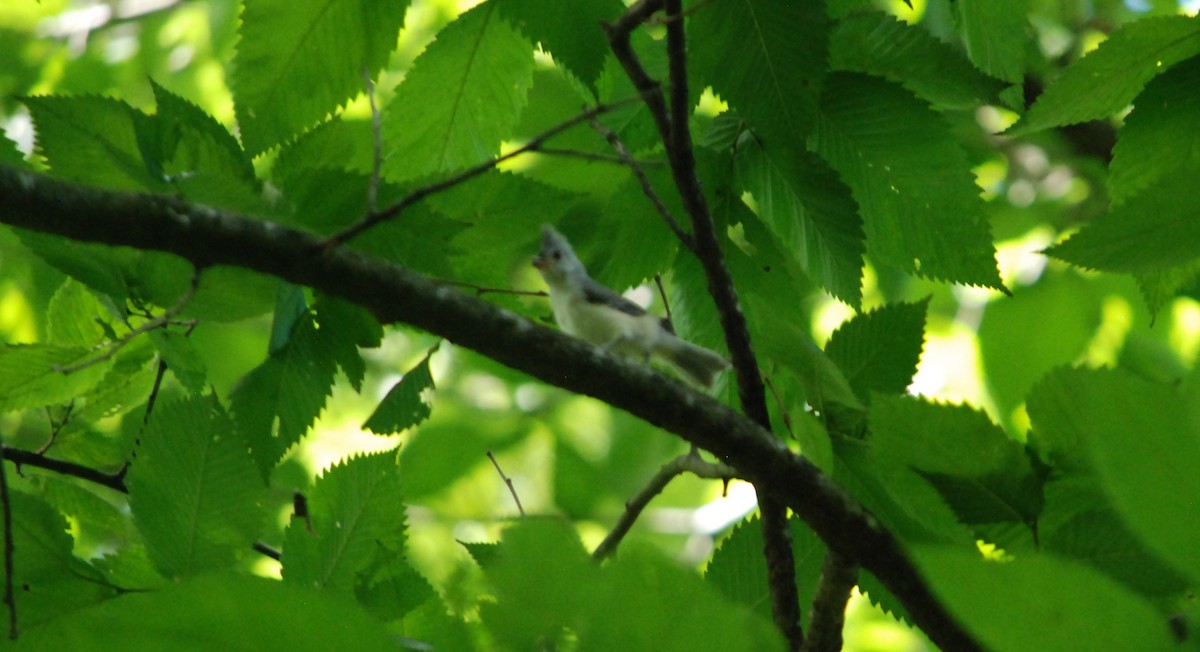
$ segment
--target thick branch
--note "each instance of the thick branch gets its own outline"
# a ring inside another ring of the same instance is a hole
[[[49,458],[34,452],[3,446],[3,459],[13,462],[18,467],[24,465],[41,468],[65,475],[76,477],[107,487],[122,493],[127,493],[127,488],[124,482],[124,472],[109,474],[95,469],[70,462]]]
[[[438,335],[552,385],[600,399],[711,452],[754,484],[767,487],[798,515],[832,548],[871,571],[904,603],[914,621],[943,649],[966,650],[979,648],[933,596],[894,538],[830,479],[753,421],[647,366],[624,359],[402,268],[339,246],[328,248],[319,236],[268,222],[188,204],[174,198],[91,189],[0,165],[0,223],[79,240],[173,253],[199,265],[222,264],[246,268],[310,287],[357,304],[372,312],[382,323],[406,323]]]

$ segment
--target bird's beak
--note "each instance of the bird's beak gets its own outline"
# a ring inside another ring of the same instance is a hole
[[[549,266],[549,262],[548,258],[540,254],[533,258],[532,265],[540,270],[546,270]]]

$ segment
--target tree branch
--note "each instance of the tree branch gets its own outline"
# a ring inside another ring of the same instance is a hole
[[[677,457],[664,464],[660,469],[635,496],[626,503],[625,510],[620,518],[606,537],[593,552],[593,559],[600,561],[612,555],[620,543],[652,499],[663,491],[676,476],[689,472],[701,478],[727,480],[737,475],[736,470],[726,464],[708,462],[702,459],[694,447],[689,453]]]
[[[3,459],[13,462],[18,468],[23,465],[41,468],[96,483],[122,493],[129,493],[124,481],[124,470],[111,474],[71,462],[49,458],[43,455],[20,449],[3,446],[2,451]]]
[[[769,488],[835,550],[873,572],[904,605],[915,623],[942,649],[973,650],[980,647],[937,601],[891,534],[827,476],[756,423],[710,397],[635,361],[627,360],[414,273],[343,247],[330,247],[315,234],[206,207],[190,205],[177,198],[94,189],[0,165],[0,223],[78,240],[173,253],[198,265],[225,264],[258,271],[356,303],[374,314],[381,323],[402,322],[425,330],[552,385],[602,400],[715,454],[755,485]]]
[[[843,648],[843,632],[846,606],[853,588],[857,582],[857,566],[830,548],[826,555],[809,618],[809,624],[803,652],[837,652]]]
[[[691,106],[688,88],[685,27],[681,0],[648,1],[645,8],[636,2],[608,32],[611,49],[644,99],[665,144],[674,181],[693,226],[693,235],[684,241],[697,256],[704,270],[709,292],[713,298],[733,363],[742,409],[758,425],[770,431],[770,421],[764,386],[749,335],[749,330],[717,238],[715,226],[697,175],[690,129]],[[786,506],[762,486],[756,484],[774,621],[789,642],[790,649],[799,650],[803,645],[791,536]],[[655,12],[649,5],[665,8],[671,100],[669,106],[663,101],[660,85],[649,77],[629,43],[629,33],[641,24],[632,17],[647,19]]]

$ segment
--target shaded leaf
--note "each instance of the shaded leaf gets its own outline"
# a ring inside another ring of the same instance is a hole
[[[133,115],[145,116],[124,102],[115,99],[90,96],[43,96],[23,98],[37,128],[37,151],[44,156],[55,175],[60,178],[108,188],[131,190],[156,189],[162,187],[161,180],[152,177],[142,160],[134,128]]]
[[[81,347],[40,344],[8,345],[0,347],[0,412],[26,409],[66,403],[86,393],[101,380],[113,365],[112,359],[90,364],[70,373],[64,373],[60,370],[73,368],[92,360],[100,354]]]
[[[608,44],[600,23],[614,21],[625,9],[618,0],[579,0],[572,3],[566,12],[560,3],[544,0],[501,0],[498,4],[503,15],[553,56],[557,62],[571,70],[576,77],[593,89],[603,67]]]
[[[914,556],[922,572],[946,606],[988,648],[1002,650],[1034,649],[1069,652],[1081,649],[1125,649],[1166,650],[1177,647],[1157,610],[1115,582],[1088,568],[1068,560],[1047,555],[1036,555],[998,561],[986,561],[975,551],[942,547],[917,547]],[[995,600],[996,595],[1010,596],[1004,600]]]
[[[249,453],[234,434],[233,422],[213,397],[198,397],[156,405],[127,476],[131,508],[152,560],[164,577],[176,579],[228,566],[238,556],[250,549],[265,514],[262,504],[264,485],[256,475]]]
[[[383,116],[383,140],[389,147],[382,171],[389,180],[400,182],[432,174],[449,172],[488,160],[498,154],[501,140],[509,136],[518,119],[532,81],[533,59],[531,46],[499,16],[498,3],[484,3],[465,13],[439,33],[438,37],[416,60]]]
[[[282,563],[285,582],[320,588],[353,588],[359,575],[380,558],[403,556],[406,520],[395,451],[384,452],[356,457],[334,465],[318,478],[308,496],[309,519],[294,517],[285,534]]]
[[[793,256],[810,277],[833,295],[855,308],[861,305],[861,280],[865,245],[861,219],[850,190],[824,161],[799,147],[790,147],[778,141],[774,147],[759,147],[750,143],[739,149],[737,160],[738,181],[753,195],[759,214],[779,240],[782,248]]]
[[[1001,288],[989,227],[982,214],[982,203],[963,149],[955,142],[940,117],[898,85],[861,75],[842,73],[829,77],[822,100],[820,118],[811,140],[818,154],[837,170],[850,187],[862,213],[869,252],[878,259],[901,270],[944,281]]]
[[[873,74],[901,84],[918,96],[934,104],[951,108],[971,108],[987,102],[999,94],[1003,84],[980,73],[954,48],[940,41],[919,26],[909,25],[883,13],[868,13],[851,16],[839,22],[830,37],[831,67],[836,70]]]
[[[341,103],[365,89],[364,70],[374,75],[386,62],[397,41],[399,30],[403,25],[409,0],[255,0],[243,4],[238,48],[232,84],[240,129],[247,150],[254,155],[286,140],[331,112]]]
[[[1145,274],[1163,272],[1175,267],[1192,264],[1200,254],[1200,200],[1194,191],[1197,169],[1175,169],[1155,181],[1147,189],[1128,199],[1065,241],[1046,250],[1047,254],[1079,266],[1106,271]]]
[[[1181,169],[1200,171],[1200,97],[1192,91],[1200,87],[1200,56],[1179,64],[1150,81],[1134,101],[1134,110],[1126,117],[1123,125],[1117,133],[1117,143],[1113,150],[1108,187],[1113,203],[1118,204],[1135,197],[1159,179]]]
[[[1177,16],[1161,16],[1142,19],[1128,24],[1114,33],[1096,49],[1072,65],[1036,101],[1023,118],[1007,131],[1011,135],[1026,134],[1050,127],[1073,124],[1106,117],[1127,107],[1150,80],[1178,62],[1200,54],[1200,21],[1193,17]]]
[[[429,417],[431,409],[422,396],[424,392],[435,388],[429,365],[430,358],[437,348],[435,345],[420,362],[407,372],[403,376],[390,390],[362,427],[378,435],[397,434],[420,423]]]
[[[1014,84],[1022,83],[1025,71],[1026,33],[1030,28],[1026,15],[1028,11],[1028,0],[960,0],[954,4],[957,20],[968,57],[982,71],[992,76]]]
[[[688,42],[705,44],[689,51],[691,71],[701,81],[693,82],[699,88],[709,84],[717,94],[733,105],[752,127],[767,138],[767,148],[773,148],[783,141],[803,138],[811,131],[816,111],[816,103],[827,68],[828,19],[820,3],[782,3],[769,0],[734,0],[705,6],[689,19]]]

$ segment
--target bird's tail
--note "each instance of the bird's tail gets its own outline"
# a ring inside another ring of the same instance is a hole
[[[659,339],[655,344],[653,353],[679,371],[689,379],[706,388],[711,387],[717,374],[729,368],[730,364],[725,358],[712,351],[685,341],[673,335]]]

